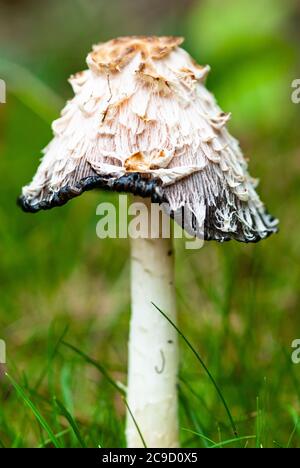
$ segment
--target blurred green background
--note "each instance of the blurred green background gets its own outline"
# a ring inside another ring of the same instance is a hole
[[[224,442],[226,446],[300,447],[300,366],[291,363],[291,342],[300,336],[300,221],[299,217],[300,183],[299,105],[291,103],[291,82],[300,76],[300,6],[298,1],[270,0],[109,0],[54,0],[40,2],[36,0],[0,0],[0,77],[7,82],[7,104],[0,104],[0,338],[7,342],[7,371],[17,384],[7,380],[1,367],[0,394],[0,447],[64,446],[124,447],[124,402],[94,363],[62,344],[62,338],[93,359],[116,380],[125,384],[128,328],[130,313],[129,288],[129,246],[126,240],[99,240],[96,236],[96,205],[103,200],[114,200],[114,196],[95,191],[70,202],[67,206],[36,215],[25,215],[15,206],[21,187],[29,181],[36,170],[41,150],[51,138],[50,122],[57,117],[65,100],[73,96],[67,80],[70,74],[85,68],[85,58],[92,44],[120,35],[143,34],[184,35],[185,47],[202,64],[210,63],[212,69],[207,85],[216,95],[222,109],[234,113],[229,128],[239,138],[250,165],[250,172],[261,179],[260,192],[270,211],[280,219],[280,233],[256,245],[207,243],[201,251],[186,251],[183,242],[178,241],[176,267],[179,326],[189,340],[194,344],[217,381],[237,424],[239,436],[250,438],[240,443],[228,443],[233,436],[225,411],[210,381],[183,343],[181,348],[180,401],[181,442],[183,447],[202,447]]]

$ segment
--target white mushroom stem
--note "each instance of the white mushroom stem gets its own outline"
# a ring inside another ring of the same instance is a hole
[[[159,311],[154,307],[153,303],[168,315],[171,320],[176,323],[176,309],[174,279],[174,265],[172,239],[165,239],[161,237],[156,239],[131,239],[132,250],[131,257],[131,280],[132,314],[130,327],[129,350],[129,365],[127,401],[135,422],[128,411],[127,418],[127,447],[132,448],[143,447],[143,441],[136,427],[137,425],[148,448],[167,448],[178,447],[178,414],[177,391],[178,355],[178,343],[176,331]],[[163,223],[170,222],[167,216],[163,215]]]

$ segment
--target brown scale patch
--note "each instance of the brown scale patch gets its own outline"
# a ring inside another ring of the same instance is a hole
[[[138,152],[132,155],[125,160],[124,167],[127,172],[141,172],[146,171],[150,169],[158,169],[160,166],[160,159],[162,159],[166,156],[164,150],[161,150],[157,155],[156,153],[155,158],[153,161],[153,157],[148,157],[144,154],[142,152]]]
[[[194,80],[196,80],[196,78],[195,74],[191,69],[184,67],[179,70],[180,72]]]
[[[118,71],[128,64],[136,53],[140,52],[143,60],[147,60],[149,58],[156,60],[161,59],[170,53],[171,51],[182,43],[184,39],[180,37],[166,36],[159,37],[153,36],[130,36],[126,37],[122,37],[94,46],[90,56],[94,63],[98,65],[99,69],[101,68],[112,71]]]
[[[125,170],[128,172],[142,172],[149,169],[150,168],[150,164],[149,162],[143,153],[139,152],[138,152],[128,157],[130,158],[127,158],[124,164]]]
[[[138,71],[137,72],[144,81],[144,82],[149,84],[153,84],[153,82],[157,82],[156,83],[158,90],[167,93],[170,91],[169,88],[169,84],[167,80],[162,76],[158,74],[152,64],[148,62],[142,62],[139,67]]]

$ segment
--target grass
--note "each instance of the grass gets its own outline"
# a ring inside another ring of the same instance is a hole
[[[75,447],[86,448],[86,442],[80,431],[78,424],[72,415],[60,401],[53,395],[53,410],[59,418],[62,415],[70,427],[60,431],[58,434],[54,434],[48,423],[37,407],[27,394],[30,394],[30,389],[24,390],[10,375],[6,373],[6,377],[22,401],[30,410],[39,425],[42,440],[39,447],[44,447],[52,444],[55,449],[64,447],[59,439],[67,435],[72,431],[75,438]],[[182,430],[190,433],[205,441],[205,448],[219,448],[228,445],[238,444],[239,442],[254,439],[258,440],[258,435],[242,436],[238,436],[236,427],[229,409],[221,390],[199,355],[195,349],[189,341],[173,322],[169,319],[167,315],[162,311],[158,307],[154,306],[171,324],[182,338],[188,347],[193,353],[196,358],[205,371],[215,388],[220,399],[226,410],[235,438],[221,441],[217,443],[200,433],[192,430],[182,428]],[[55,346],[55,350],[59,344],[64,345],[77,354],[84,360],[86,364],[90,365],[97,369],[109,384],[113,387],[115,391],[122,395],[122,399],[129,414],[133,419],[143,444],[144,448],[147,448],[143,435],[135,420],[130,408],[125,398],[126,393],[122,387],[116,382],[112,378],[104,367],[75,347],[65,342],[61,340]],[[194,424],[199,427],[196,421],[193,408],[185,401],[182,405],[186,407],[186,413],[192,417]],[[289,439],[288,447],[296,430],[296,429],[296,425]],[[44,440],[43,431],[48,435],[49,439]],[[260,434],[258,429],[257,434]],[[62,336],[64,336],[65,329]]]
[[[210,62],[214,71],[208,85],[217,90],[226,111],[234,109],[233,125],[247,156],[251,154],[250,171],[261,178],[260,194],[272,213],[280,218],[280,233],[256,245],[206,243],[201,251],[187,251],[180,240],[176,241],[176,285],[179,321],[178,328],[182,336],[179,387],[181,447],[300,447],[300,367],[291,362],[291,344],[300,331],[300,257],[300,224],[299,107],[290,103],[290,84],[299,69],[299,61],[292,55],[300,39],[295,30],[292,39],[281,34],[289,30],[288,12],[281,15],[272,4],[273,15],[256,15],[254,24],[269,17],[268,36],[239,33],[237,20],[234,28],[228,27],[223,15],[208,14],[209,2],[204,1],[206,10],[191,14],[184,32],[183,16],[176,32],[188,35],[188,43],[201,63]],[[7,343],[7,366],[0,366],[0,447],[125,447],[124,428],[127,408],[124,399],[126,381],[128,328],[130,313],[129,286],[129,246],[126,240],[99,240],[96,236],[96,207],[99,201],[117,201],[114,195],[94,191],[84,195],[61,208],[31,216],[20,212],[15,203],[21,187],[30,180],[36,169],[41,150],[51,138],[50,122],[59,112],[60,103],[72,95],[64,86],[67,74],[82,68],[83,56],[66,45],[59,55],[48,46],[41,44],[42,55],[30,53],[19,61],[12,48],[4,47],[0,62],[0,76],[7,80],[9,92],[6,106],[0,106],[0,337]],[[239,10],[226,5],[228,17],[233,22],[233,13]],[[199,39],[199,34],[211,39],[211,47]],[[215,30],[223,38],[219,47],[215,40]],[[81,28],[88,30],[84,18],[80,18]],[[70,43],[74,44],[74,32],[69,32]],[[225,55],[221,44],[228,44]],[[54,83],[60,84],[54,94]]]
[[[22,423],[22,429],[13,426],[7,418],[9,413],[7,403],[1,406],[1,425],[3,434],[0,439],[3,447],[9,446],[20,447],[26,446],[49,447],[100,447],[124,446],[124,418],[126,406],[124,399],[124,388],[112,375],[125,377],[125,369],[120,368],[116,361],[109,370],[101,363],[92,358],[78,348],[64,341],[69,336],[72,323],[68,327],[52,323],[48,337],[48,347],[45,365],[41,373],[30,384],[28,372],[24,372],[18,377],[20,384],[10,375],[6,376],[10,385],[6,389],[6,397],[4,401],[9,401],[10,408],[16,407],[25,414]],[[189,369],[183,369],[180,381],[180,393],[181,429],[182,447],[196,447],[219,448],[228,446],[263,447],[268,446],[266,426],[266,417],[269,422],[273,415],[268,412],[264,387],[260,392],[262,396],[256,398],[256,411],[238,422],[238,413],[235,409],[235,418],[239,427],[239,436],[230,439],[231,430],[237,431],[231,412],[237,407],[230,401],[231,410],[225,402],[226,413],[230,415],[228,423],[220,408],[224,402],[223,390],[217,384],[194,347],[180,329],[176,328],[185,345],[181,352],[184,357],[184,368],[189,361]],[[285,445],[274,440],[272,446],[295,446],[297,438],[298,417],[291,422],[290,435]],[[81,415],[75,417],[73,398],[77,396],[79,401],[83,401],[83,395],[89,395],[89,406],[85,406],[83,411],[77,406],[76,413]],[[215,387],[217,397],[213,397],[210,387],[212,382]],[[187,350],[192,351],[195,362],[191,362]],[[97,375],[89,374],[90,369],[97,370]],[[264,382],[267,391],[272,388]],[[89,420],[85,420],[85,414],[89,414]],[[240,399],[238,403],[242,405],[244,400]],[[201,368],[206,372],[201,376]],[[252,429],[253,433],[243,433]],[[75,391],[79,384],[80,392]],[[98,397],[92,400],[96,393]],[[26,439],[21,436],[26,433]],[[71,373],[65,369],[72,369]],[[84,382],[85,378],[91,382]]]
[[[168,316],[167,314],[160,309],[154,304],[153,305],[163,316],[172,326],[177,332],[179,336],[183,339],[185,343],[194,355],[200,364],[203,368],[208,377],[212,383],[223,405],[228,416],[229,422],[231,426],[234,435],[238,439],[238,435],[236,426],[229,408],[220,388],[209,370],[203,360],[199,354],[195,349],[195,348]]]

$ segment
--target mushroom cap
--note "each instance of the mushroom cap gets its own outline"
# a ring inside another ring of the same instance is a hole
[[[164,203],[167,212],[191,234],[204,239],[223,241],[233,239],[244,242],[256,242],[277,231],[278,221],[267,213],[255,190],[257,184],[249,175],[246,163],[238,143],[225,128],[231,114],[222,112],[211,93],[203,85],[210,67],[198,65],[185,50],[179,47],[184,39],[176,37],[155,37],[133,36],[115,39],[95,46],[87,58],[88,69],[72,76],[69,80],[75,94],[72,100],[68,101],[59,118],[52,125],[54,137],[44,151],[44,155],[32,182],[23,188],[19,203],[24,211],[33,212],[65,204],[68,200],[94,188],[128,192],[151,198],[153,202]]]

